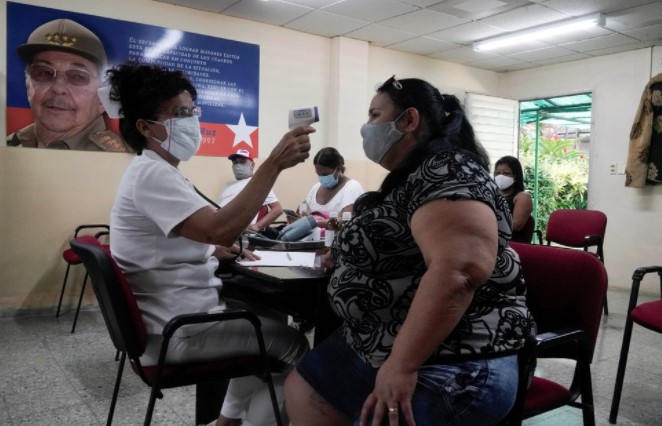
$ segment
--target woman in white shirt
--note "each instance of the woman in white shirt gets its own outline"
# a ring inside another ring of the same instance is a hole
[[[131,285],[147,328],[147,348],[142,360],[145,365],[156,365],[163,326],[176,315],[222,309],[226,306],[219,293],[223,283],[214,274],[220,259],[232,258],[239,250],[233,243],[255,216],[281,171],[302,162],[309,156],[311,127],[298,127],[285,134],[242,192],[225,207],[216,210],[197,194],[193,186],[178,169],[179,161],[187,161],[197,152],[201,141],[199,121],[201,110],[194,105],[196,90],[184,74],[157,66],[132,63],[118,66],[107,72],[111,86],[108,103],[119,103],[120,129],[123,137],[136,153],[120,183],[111,213],[111,252]],[[210,325],[195,325],[184,327],[171,340],[167,359],[171,362],[190,362],[258,352],[251,325],[243,321],[230,321]],[[274,422],[273,413],[263,412],[269,398],[263,383],[256,376],[231,380],[217,425],[225,426],[246,425],[268,425]],[[268,354],[293,366],[307,351],[308,344],[304,336],[286,325],[270,318],[260,318]],[[258,395],[267,395],[261,403]]]
[[[305,211],[299,211],[299,215],[322,213],[316,217],[318,226],[325,227],[330,212],[337,212],[340,218],[345,211],[352,212],[354,202],[364,191],[359,182],[345,175],[345,169],[344,158],[335,148],[327,147],[320,150],[315,156],[313,162],[319,181],[310,190],[305,200],[307,207]]]

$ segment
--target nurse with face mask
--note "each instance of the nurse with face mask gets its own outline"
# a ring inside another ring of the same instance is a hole
[[[512,156],[504,156],[495,163],[494,175],[494,179],[502,195],[506,200],[511,211],[513,232],[512,241],[531,243],[531,238],[530,232],[533,232],[533,219],[531,215],[533,210],[532,196],[524,190],[524,184],[523,169],[518,159]]]
[[[359,182],[346,176],[344,158],[335,148],[327,147],[320,150],[314,157],[313,162],[318,179],[309,192],[305,199],[305,208],[299,207],[298,215],[302,216],[313,214],[316,218],[317,226],[324,228],[331,212],[338,212],[338,217],[342,217],[342,212],[352,212],[354,202],[364,191]]]
[[[380,85],[368,108],[368,121],[360,128],[366,157],[389,171],[379,190],[362,195],[354,202],[354,216],[337,234],[330,251],[334,269],[326,292],[331,307],[343,322],[338,331],[313,348],[289,375],[285,383],[286,407],[292,425],[429,425],[433,424],[496,425],[508,412],[516,397],[518,362],[512,351],[521,347],[528,336],[533,336],[536,328],[525,304],[525,290],[517,255],[507,244],[511,228],[507,205],[488,170],[489,160],[455,96],[441,93],[427,82],[415,78],[399,80],[392,77]]]
[[[221,310],[234,304],[223,299],[222,282],[214,275],[221,259],[234,259],[238,253],[249,259],[256,259],[249,251],[240,252],[234,241],[249,226],[281,172],[306,160],[310,149],[309,134],[316,130],[311,127],[298,127],[285,134],[239,194],[223,208],[214,208],[200,196],[178,168],[181,162],[190,160],[197,152],[201,144],[200,118],[202,111],[195,104],[197,91],[182,71],[172,71],[158,66],[130,63],[108,70],[109,87],[99,93],[108,111],[117,111],[122,136],[136,153],[120,181],[110,216],[111,251],[135,295],[147,331],[145,352],[140,361],[145,367],[157,364],[164,326],[174,317],[183,314]],[[169,344],[166,359],[170,363],[185,363],[223,359],[238,354],[258,354],[258,344],[252,327],[247,321],[227,321],[222,323],[192,324],[179,328]],[[265,382],[260,378],[249,376],[231,380],[217,425],[232,426],[242,424],[275,425],[274,413],[262,408],[271,406]],[[268,354],[288,365],[293,365],[309,350],[305,335],[277,320],[261,316],[262,331]],[[274,376],[274,382],[282,394],[282,376]]]

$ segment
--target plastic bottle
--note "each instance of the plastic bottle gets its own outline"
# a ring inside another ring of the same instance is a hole
[[[298,210],[299,215],[303,215],[308,214],[308,205],[306,201],[303,201],[299,206],[299,212]]]
[[[336,232],[340,230],[341,225],[338,219],[338,212],[331,212],[325,228],[325,235],[324,239],[326,247],[330,247],[335,239]]]
[[[342,217],[341,226],[345,226],[347,222],[349,222],[350,221],[352,217],[352,213],[348,211],[344,211],[342,214]]]

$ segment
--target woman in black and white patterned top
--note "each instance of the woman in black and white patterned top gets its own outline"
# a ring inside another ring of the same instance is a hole
[[[286,404],[293,425],[341,425],[359,421],[373,425],[390,424],[495,424],[508,412],[515,399],[518,372],[515,352],[536,329],[525,303],[525,287],[517,255],[508,245],[512,233],[510,211],[488,171],[488,158],[455,96],[442,94],[430,84],[418,79],[397,80],[393,77],[380,86],[370,106],[368,122],[361,129],[366,156],[390,171],[379,191],[365,194],[354,203],[355,216],[340,232],[331,251],[335,269],[327,291],[332,308],[343,321],[342,328],[306,356],[286,382]]]

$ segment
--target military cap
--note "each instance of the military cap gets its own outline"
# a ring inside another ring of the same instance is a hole
[[[104,67],[107,61],[105,50],[101,41],[95,34],[85,27],[69,19],[58,19],[46,23],[35,29],[30,35],[27,43],[17,46],[17,53],[26,63],[30,63],[35,55],[40,52],[54,50],[72,53],[80,55],[94,62],[100,67]]]

